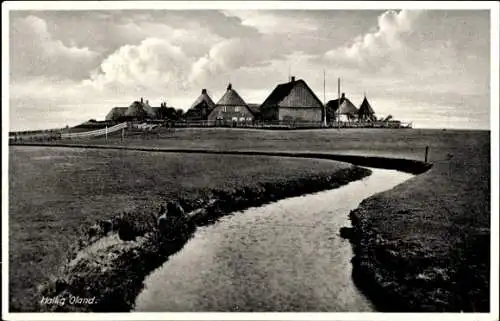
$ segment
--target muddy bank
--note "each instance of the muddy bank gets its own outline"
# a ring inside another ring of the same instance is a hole
[[[121,241],[115,231],[92,244],[83,250],[68,264],[62,269],[60,276],[41,287],[40,296],[40,310],[55,312],[128,312],[132,307],[135,299],[142,289],[144,278],[168,259],[170,255],[179,251],[193,235],[197,226],[208,225],[224,215],[250,207],[258,206],[281,199],[335,188],[370,175],[371,170],[354,166],[340,170],[328,176],[316,176],[273,184],[262,184],[257,187],[239,189],[231,192],[213,191],[203,200],[178,200],[188,212],[188,229],[174,241],[166,241],[155,227],[148,231],[141,230],[133,241]],[[51,304],[46,304],[50,297],[54,299]],[[81,301],[74,298],[88,299]]]

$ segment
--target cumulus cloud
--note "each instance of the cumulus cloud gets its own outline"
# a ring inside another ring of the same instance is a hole
[[[85,47],[81,48],[76,46],[68,46],[58,39],[54,39],[48,29],[46,21],[33,15],[15,20],[11,25],[10,47],[11,69],[11,74],[14,78],[26,76],[52,75],[61,76],[72,78],[77,78],[88,74],[89,68],[96,63],[97,53]]]
[[[182,90],[188,85],[186,81],[186,75],[193,60],[185,55],[181,47],[172,44],[166,40],[157,38],[149,38],[144,40],[138,45],[125,45],[109,56],[102,62],[98,70],[94,72],[90,79],[84,81],[84,85],[93,87],[100,90],[113,90],[116,94],[125,93],[146,93],[157,94]]]
[[[224,40],[214,45],[205,56],[201,57],[193,64],[188,78],[190,82],[196,83],[198,82],[202,83],[209,80],[212,77],[216,75],[222,75],[229,71],[237,69],[242,66],[249,57],[245,41],[238,39],[227,39],[229,40]]]
[[[239,10],[226,10],[222,12],[227,16],[240,18],[242,25],[252,27],[256,29],[263,34],[294,34],[310,32],[314,32],[318,30],[319,26],[314,18],[308,18],[296,19],[292,16],[289,16],[282,14],[278,11]]]
[[[378,23],[377,30],[357,37],[352,44],[338,48],[333,49],[325,53],[326,60],[342,65],[349,65],[355,67],[370,68],[370,67],[379,69],[390,63],[394,64],[403,61],[402,57],[407,53],[406,41],[408,41],[407,37],[411,32],[418,18],[422,12],[418,10],[403,10],[399,12],[388,10],[378,17]]]
[[[222,37],[212,32],[208,28],[200,26],[196,24],[192,24],[188,27],[173,27],[165,23],[146,20],[147,21],[131,21],[116,26],[116,31],[126,36],[132,41],[137,40],[141,41],[148,38],[164,39],[174,45],[181,47],[186,54],[190,56],[198,56],[202,54],[214,44],[222,40]]]
[[[277,41],[276,37],[266,36],[258,38],[234,38],[222,40],[211,47],[206,54],[201,57],[193,64],[188,80],[196,85],[202,85],[207,83],[216,79],[226,79],[243,68],[247,70],[251,68],[261,69],[267,67],[277,60],[286,60],[288,55],[292,54],[294,51],[293,47],[289,46],[276,45]]]

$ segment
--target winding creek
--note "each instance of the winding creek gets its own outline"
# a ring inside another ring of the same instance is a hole
[[[372,169],[372,175],[339,188],[305,196],[289,198],[257,208],[251,208],[223,218],[214,225],[198,229],[194,237],[182,249],[144,280],[145,287],[136,300],[135,311],[148,312],[251,311],[258,312],[271,311],[290,312],[297,311],[322,312],[373,311],[374,307],[355,286],[351,277],[351,259],[353,255],[350,243],[339,236],[340,227],[351,225],[347,214],[359,205],[362,200],[372,195],[392,188],[408,179],[414,175],[392,170]]]

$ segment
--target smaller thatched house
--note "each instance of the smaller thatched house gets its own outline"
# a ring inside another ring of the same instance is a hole
[[[231,84],[229,84],[225,93],[217,103],[214,109],[210,113],[208,117],[208,121],[213,121],[217,124],[224,125],[233,125],[248,124],[254,122],[255,117],[253,113],[247,104],[236,91],[233,89]]]
[[[144,120],[145,119],[156,119],[157,117],[156,113],[150,105],[148,100],[144,101],[145,100],[141,97],[140,101],[135,101],[130,105],[125,113],[125,116],[130,119]]]
[[[208,94],[206,89],[202,89],[202,91],[200,95],[191,106],[188,110],[185,115],[185,119],[188,121],[202,121],[207,120],[210,113],[215,108],[215,104],[211,98]]]
[[[340,100],[340,110],[339,107],[339,101],[338,99],[327,101],[326,108],[326,118],[327,122],[337,120],[338,116],[340,121],[351,121],[357,119],[359,114],[358,110],[355,106],[349,99],[345,97],[345,93],[342,93]]]
[[[106,114],[105,120],[108,121],[120,121],[124,119],[125,118],[125,114],[128,108],[129,107],[113,107],[107,115]]]
[[[377,120],[375,114],[375,113],[370,104],[365,96],[361,105],[360,106],[358,113],[358,119],[361,121],[375,121]]]
[[[161,107],[153,107],[150,105],[148,100],[144,101],[142,97],[139,101],[135,101],[128,107],[114,107],[107,115],[105,119],[111,121],[141,121],[151,119],[157,119],[159,118],[158,114]]]

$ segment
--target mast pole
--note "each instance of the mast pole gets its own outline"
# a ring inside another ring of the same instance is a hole
[[[324,76],[323,89],[323,109],[323,126],[325,127],[327,126],[326,117],[326,73],[324,69],[323,71]]]
[[[340,101],[340,76],[338,79],[338,100],[337,117],[338,129],[340,129],[340,104],[341,106]]]

